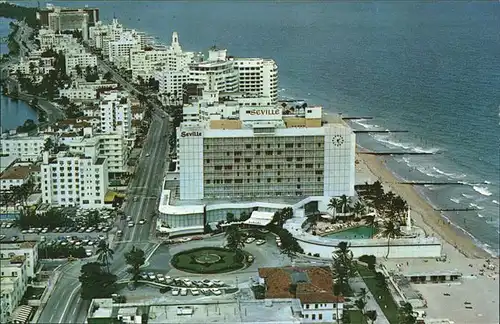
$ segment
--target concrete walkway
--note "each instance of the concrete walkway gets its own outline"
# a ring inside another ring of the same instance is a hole
[[[366,289],[367,293],[367,297],[366,302],[365,311],[370,310],[375,310],[377,313],[377,318],[374,324],[391,324],[388,320],[374,297],[361,277],[357,277],[349,279],[349,284],[353,290],[356,296],[360,294],[362,288]],[[357,297],[352,298],[357,300]]]

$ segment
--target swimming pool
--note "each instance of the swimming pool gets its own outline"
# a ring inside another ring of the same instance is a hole
[[[362,225],[357,227],[351,228],[344,230],[339,231],[334,233],[328,234],[323,237],[326,237],[336,239],[366,239],[370,238],[376,233],[376,229],[371,226]]]

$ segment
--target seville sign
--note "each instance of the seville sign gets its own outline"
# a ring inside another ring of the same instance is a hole
[[[197,131],[188,132],[182,131],[181,133],[181,137],[197,137],[202,136],[202,133]]]
[[[281,111],[280,109],[263,109],[259,110],[251,110],[247,112],[249,113],[247,114],[256,116],[259,115],[264,115],[271,116],[280,115]]]

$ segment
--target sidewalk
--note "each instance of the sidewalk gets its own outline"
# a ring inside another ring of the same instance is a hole
[[[47,286],[46,290],[47,289],[43,295],[40,304],[40,308],[39,306],[31,321],[31,323],[37,323],[45,307],[48,300],[52,293],[52,292],[60,277],[60,271],[54,271],[53,276],[51,276],[48,280]]]
[[[349,279],[349,284],[357,296],[361,292],[361,288],[364,288],[367,292],[367,296],[365,310],[375,310],[377,313],[377,318],[374,324],[391,324],[388,320],[374,297],[365,283],[361,277],[357,277]],[[355,296],[353,299],[357,299]]]

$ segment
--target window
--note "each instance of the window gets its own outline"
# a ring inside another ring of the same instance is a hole
[[[306,304],[306,309],[309,309],[310,307],[310,305],[308,304]]]
[[[312,320],[315,320],[316,318],[316,314],[312,314],[311,317]]]
[[[319,314],[318,315],[318,319],[321,320],[322,320],[323,317],[321,313]]]
[[[318,307],[318,304],[315,304],[315,309],[319,308]]]

